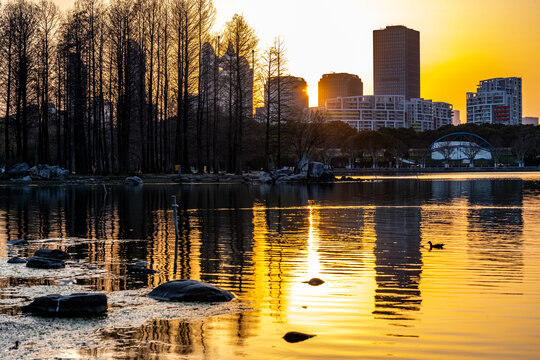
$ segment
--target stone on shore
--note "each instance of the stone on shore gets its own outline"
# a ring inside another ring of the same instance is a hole
[[[272,183],[273,179],[271,175],[269,173],[262,171],[261,171],[259,175],[259,176],[258,180],[262,183]]]
[[[175,280],[164,283],[152,290],[147,296],[154,299],[163,301],[186,302],[224,302],[232,300],[235,296],[231,293],[227,291],[210,284],[190,279],[183,279],[181,280]]]
[[[44,164],[40,164],[30,168],[30,172],[33,178],[41,180],[65,180],[69,174],[69,170],[62,168],[58,166],[51,166]]]
[[[13,178],[12,177],[11,182],[22,183],[27,183],[32,181],[32,180],[30,176],[23,176],[25,177]]]
[[[61,250],[55,249],[39,249],[34,253],[34,257],[49,258],[47,259],[61,260],[68,259],[70,258],[69,254]]]
[[[99,293],[76,293],[66,296],[62,296],[55,294],[35,298],[31,304],[27,305],[22,308],[23,312],[41,316],[64,317],[90,317],[104,315],[107,311],[107,298],[105,294]]]
[[[143,185],[143,181],[140,177],[134,176],[133,177],[129,177],[125,178],[124,183],[127,185]]]
[[[7,263],[13,264],[17,264],[26,263],[27,261],[26,259],[18,257],[13,257],[9,259],[8,259]]]
[[[45,269],[56,269],[65,268],[65,264],[63,260],[57,259],[48,258],[44,257],[35,256],[27,259],[26,267],[32,268]]]

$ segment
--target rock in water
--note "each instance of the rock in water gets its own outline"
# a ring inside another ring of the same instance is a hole
[[[55,294],[35,298],[31,304],[22,307],[23,312],[41,316],[66,317],[86,317],[104,315],[107,311],[107,298],[105,294],[99,293],[75,293],[67,296],[62,296]]]
[[[63,260],[58,259],[54,259],[36,256],[29,258],[27,260],[26,266],[30,268],[51,269],[57,269],[64,268],[65,264]]]
[[[152,274],[161,273],[161,271],[156,270],[147,268],[143,266],[133,265],[128,265],[127,268],[127,272],[131,273],[144,274]]]
[[[303,283],[306,283],[312,286],[318,286],[324,283],[325,282],[321,279],[317,278],[313,278],[308,281],[304,281]]]
[[[29,245],[28,241],[23,239],[17,239],[9,241],[6,244],[9,246],[25,246]]]
[[[232,300],[235,296],[229,292],[207,283],[189,279],[184,279],[165,282],[151,291],[147,296],[157,300],[184,302],[224,302]]]
[[[19,257],[12,257],[6,262],[12,264],[26,263],[28,261],[24,259]]]
[[[294,343],[299,342],[306,340],[315,336],[315,335],[308,334],[297,332],[287,332],[283,337],[284,340],[290,343]]]
[[[52,249],[39,249],[34,253],[34,257],[38,257],[51,259],[60,260],[69,259],[69,254],[63,251],[56,249],[50,250]]]

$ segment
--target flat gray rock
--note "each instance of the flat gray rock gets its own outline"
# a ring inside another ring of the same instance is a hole
[[[213,285],[207,283],[189,279],[184,279],[180,280],[175,280],[164,283],[152,290],[147,296],[154,299],[164,301],[187,302],[224,302],[232,300],[235,296],[230,292],[219,288]]]
[[[107,298],[105,294],[99,293],[75,293],[67,296],[62,296],[55,294],[35,298],[31,304],[22,307],[23,312],[41,316],[64,317],[87,317],[104,315],[107,311]]]
[[[26,263],[27,261],[26,259],[18,257],[13,257],[9,259],[8,259],[7,263],[14,264]]]
[[[55,249],[39,249],[34,253],[34,257],[38,257],[52,259],[60,260],[69,259],[69,254],[61,250]]]
[[[65,264],[63,260],[47,258],[36,256],[33,257],[27,259],[27,261],[26,266],[30,268],[49,269],[57,269],[64,268]]]

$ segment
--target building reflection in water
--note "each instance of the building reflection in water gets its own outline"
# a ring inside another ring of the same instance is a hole
[[[421,294],[419,287],[422,273],[421,234],[420,226],[421,220],[421,208],[417,206],[410,206],[409,192],[419,193],[419,182],[385,182],[374,184],[375,190],[384,192],[388,197],[393,195],[393,199],[388,198],[391,206],[377,206],[374,219],[376,236],[375,255],[375,266],[377,287],[375,291],[375,309],[373,313],[376,318],[391,320],[412,320],[416,318],[415,312],[419,311],[422,303]]]
[[[89,279],[84,283],[99,291],[112,291],[156,286],[170,279],[189,278],[211,282],[234,292],[255,310],[195,321],[156,319],[136,328],[117,329],[103,334],[104,340],[119,340],[116,352],[135,358],[156,358],[165,353],[182,355],[203,354],[219,359],[218,344],[226,343],[240,352],[249,339],[258,336],[269,327],[288,323],[293,318],[303,324],[320,322],[321,318],[338,328],[341,321],[374,321],[381,327],[392,325],[414,328],[422,306],[421,278],[425,278],[422,239],[431,232],[422,227],[436,227],[436,221],[446,221],[436,208],[456,201],[463,202],[468,245],[470,254],[492,265],[478,269],[479,276],[494,276],[511,281],[520,277],[523,271],[522,238],[523,184],[518,181],[427,181],[401,180],[344,184],[337,189],[323,186],[260,186],[226,185],[146,186],[142,188],[114,186],[105,194],[101,187],[7,187],[0,189],[0,250],[6,249],[6,241],[18,238],[36,239],[59,238],[53,245],[69,251],[79,263],[102,267],[115,276]],[[338,311],[343,305],[344,313],[321,310],[319,319],[292,307],[311,298],[314,305],[335,300],[336,294],[346,294],[342,304],[332,304]],[[147,261],[160,274],[136,276],[127,272],[127,264],[141,260]],[[180,204],[178,222],[180,236],[176,244],[170,196],[175,194]],[[326,287],[308,288],[301,281],[315,276],[327,279]],[[349,313],[349,299],[361,303],[365,297],[367,304],[356,316]],[[31,247],[21,250],[20,256],[29,256],[41,245],[31,241]],[[17,278],[6,278],[0,283],[1,287],[17,285]],[[48,284],[48,279],[28,279],[28,285]],[[106,355],[106,348],[85,355],[96,357]],[[449,233],[456,230],[452,224],[446,227]]]

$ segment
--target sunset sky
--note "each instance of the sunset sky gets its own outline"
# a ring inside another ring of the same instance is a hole
[[[213,0],[218,13],[216,29],[220,28],[235,13],[242,13],[259,34],[261,48],[267,47],[278,34],[286,41],[289,73],[307,80],[311,106],[317,106],[317,83],[322,74],[330,72],[347,72],[359,75],[364,83],[364,94],[373,94],[372,31],[390,25],[403,25],[420,31],[421,53],[421,96],[427,99],[450,102],[461,112],[462,123],[466,120],[465,107],[465,92],[474,91],[479,80],[495,77],[519,76],[523,78],[523,116],[540,116],[540,0],[379,0],[375,1],[359,0]],[[57,0],[65,8],[71,6],[73,1]]]

